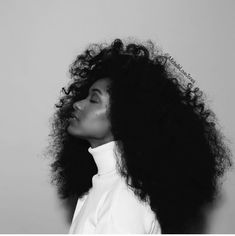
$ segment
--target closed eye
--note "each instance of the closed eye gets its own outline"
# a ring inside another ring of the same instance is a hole
[[[90,100],[90,102],[94,103],[98,103],[98,101],[96,100]],[[91,97],[93,98],[95,94]]]

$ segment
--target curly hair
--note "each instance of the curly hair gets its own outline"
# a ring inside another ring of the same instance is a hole
[[[86,141],[70,135],[67,131],[68,119],[73,111],[73,103],[86,97],[90,86],[99,79],[106,77],[110,78],[111,82],[109,91],[110,99],[110,108],[109,117],[111,124],[111,130],[115,140],[121,140],[118,145],[123,165],[119,171],[138,198],[143,201],[149,201],[150,206],[159,221],[163,233],[188,233],[196,231],[196,222],[201,221],[205,207],[214,202],[220,191],[220,184],[219,180],[232,165],[231,152],[220,129],[214,112],[206,106],[205,94],[197,87],[193,88],[193,83],[189,82],[173,69],[168,57],[149,39],[146,44],[133,42],[124,43],[124,40],[117,38],[109,46],[105,43],[90,44],[83,53],[77,56],[69,68],[71,83],[62,88],[63,95],[55,105],[57,109],[52,118],[51,141],[48,147],[49,152],[53,159],[51,166],[51,183],[55,183],[61,199],[75,199],[75,202],[90,190],[92,186],[92,176],[97,173],[97,167],[88,150],[90,144]]]

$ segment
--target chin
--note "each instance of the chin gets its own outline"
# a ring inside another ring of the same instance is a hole
[[[70,124],[67,128],[67,132],[72,135],[76,136],[76,131],[73,127],[72,128]]]
[[[83,139],[84,139],[84,136],[79,133],[78,130],[77,130],[69,125],[67,129],[67,132],[72,136],[77,137]]]

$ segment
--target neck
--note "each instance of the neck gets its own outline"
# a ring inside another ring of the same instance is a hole
[[[92,155],[97,166],[99,176],[103,175],[116,171],[117,167],[117,159],[119,156],[119,155],[116,148],[116,141],[114,140],[98,146],[94,148],[90,147],[88,148],[88,152]]]

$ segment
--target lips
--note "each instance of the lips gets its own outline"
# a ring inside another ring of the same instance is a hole
[[[72,113],[71,117],[74,118],[78,119],[79,120],[78,116]]]

